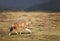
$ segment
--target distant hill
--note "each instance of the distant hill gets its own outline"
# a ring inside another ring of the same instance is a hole
[[[60,11],[60,0],[51,0],[47,3],[35,5],[31,7],[24,9],[27,11],[41,11],[39,10],[44,11]]]
[[[60,0],[45,0],[45,1],[43,0],[44,1],[40,0],[39,1],[37,0],[37,4],[36,1],[33,0],[30,0],[30,1],[27,0],[23,2],[23,0],[22,0],[22,2],[21,2],[21,0],[17,0],[17,1],[11,0],[11,1],[5,0],[5,1],[2,0],[0,1],[0,10],[16,10],[16,11],[60,11]],[[42,2],[41,1],[42,1]],[[45,2],[46,1],[46,2]],[[48,1],[48,2],[47,2]],[[22,2],[23,2],[23,3]],[[28,2],[28,3],[27,2]],[[29,3],[30,2],[30,3]],[[31,3],[32,2],[32,3]]]

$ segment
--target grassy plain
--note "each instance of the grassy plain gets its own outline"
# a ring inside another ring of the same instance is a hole
[[[18,12],[10,11],[3,11],[5,12],[1,12],[0,15],[0,41],[60,41],[60,12],[22,12],[16,11]],[[27,34],[17,35],[13,35],[9,36],[8,34],[9,32],[9,28],[14,22],[19,20],[21,17],[29,17],[27,18],[31,17],[32,21],[32,24],[31,29],[33,33],[31,34]]]

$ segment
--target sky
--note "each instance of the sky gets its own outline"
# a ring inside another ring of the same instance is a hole
[[[37,4],[41,4],[49,2],[49,0],[0,0],[0,8],[3,9],[9,8],[10,9],[15,9],[20,8],[21,9],[25,9],[32,6]]]

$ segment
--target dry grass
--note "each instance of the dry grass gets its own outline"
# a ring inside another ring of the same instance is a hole
[[[60,41],[60,13],[56,12],[55,13],[43,12],[2,12],[0,16],[1,16],[0,19],[0,21],[6,21],[4,22],[0,22],[0,41]],[[13,22],[17,21],[22,17],[29,17],[27,18],[31,17],[32,21],[32,27],[31,25],[32,29],[31,29],[33,33],[31,34],[27,34],[17,35],[13,35],[9,36],[8,34],[9,32],[9,28],[13,23]]]

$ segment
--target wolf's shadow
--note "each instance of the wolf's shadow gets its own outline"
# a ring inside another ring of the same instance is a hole
[[[28,32],[23,32],[21,34],[31,34]],[[17,35],[17,33],[12,33],[10,34],[13,35]],[[18,34],[20,34],[20,33],[19,31]]]

